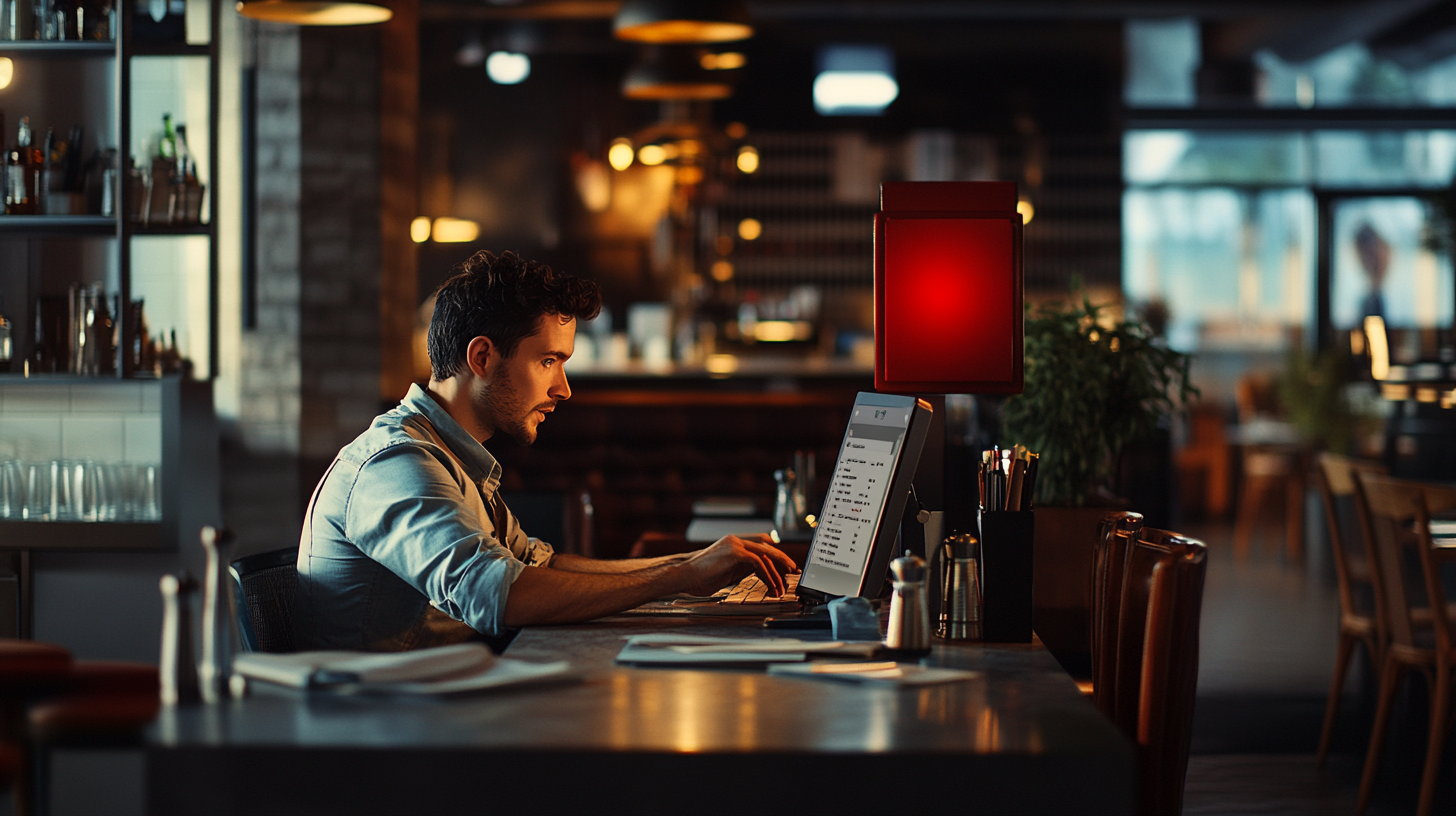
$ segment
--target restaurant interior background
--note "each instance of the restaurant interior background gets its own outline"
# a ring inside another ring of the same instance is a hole
[[[1019,185],[1025,228],[1025,297],[1034,306],[1083,296],[1148,323],[1192,359],[1197,402],[1127,453],[1117,492],[1156,523],[1203,533],[1224,558],[1244,493],[1239,446],[1272,432],[1387,461],[1398,475],[1456,479],[1452,241],[1456,160],[1456,2],[891,2],[749,2],[755,36],[710,47],[651,47],[613,38],[611,0],[392,0],[390,22],[334,29],[259,23],[188,0],[189,27],[216,31],[214,98],[203,56],[157,59],[133,70],[132,156],[150,157],[162,138],[161,112],[187,123],[200,180],[213,189],[194,235],[137,235],[123,253],[112,236],[30,235],[0,223],[0,309],[13,325],[15,357],[0,387],[0,456],[23,462],[75,457],[124,435],[118,462],[175,467],[162,500],[170,544],[88,541],[78,549],[27,544],[25,524],[0,522],[34,586],[31,633],[89,658],[156,659],[161,610],[156,576],[202,563],[194,531],[220,518],[238,533],[240,555],[293,545],[309,494],[335,452],[428,372],[422,337],[433,289],[470,253],[509,250],[600,282],[608,309],[580,332],[569,370],[574,394],[530,449],[495,442],[511,501],[547,540],[606,557],[624,556],[644,533],[682,533],[697,499],[730,495],[773,507],[776,472],[801,449],[831,467],[853,392],[873,387],[872,219],[883,180],[1011,180]],[[88,391],[87,380],[51,379],[61,397],[20,381],[36,335],[34,298],[63,295],[74,280],[116,290],[120,255],[128,252],[132,298],[145,299],[148,325],[194,381],[162,409],[143,388],[122,408]],[[1268,646],[1306,661],[1297,690],[1265,689],[1266,714],[1298,733],[1271,751],[1293,751],[1322,704],[1334,647],[1333,574],[1311,483],[1302,560],[1278,553],[1279,502],[1263,504],[1254,566],[1227,567],[1228,617],[1205,611],[1205,648],[1233,655],[1260,613],[1309,615],[1310,640]],[[65,61],[20,55],[0,99],[9,144],[20,115],[58,131],[105,101],[60,101],[62,89],[114,79]],[[946,458],[998,441],[997,397],[946,396]],[[815,82],[843,69],[868,73],[879,100],[844,101]],[[1390,366],[1372,379],[1370,317],[1379,317]],[[967,500],[950,490],[921,496],[933,508]]]

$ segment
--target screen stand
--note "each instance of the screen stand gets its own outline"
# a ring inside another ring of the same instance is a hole
[[[827,605],[822,605],[807,609],[803,611],[765,618],[763,623],[764,629],[832,629],[832,624]]]

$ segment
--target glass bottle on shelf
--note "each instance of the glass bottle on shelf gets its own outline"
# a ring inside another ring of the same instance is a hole
[[[0,312],[0,372],[9,371],[13,353],[13,323]],[[0,296],[0,310],[3,310],[4,302]]]
[[[156,155],[152,158],[150,166],[150,191],[149,212],[143,221],[152,224],[166,224],[173,223],[176,212],[173,180],[177,165],[177,138],[170,113],[163,115],[163,132],[157,143]]]
[[[32,135],[28,117],[22,117],[18,130],[17,149],[8,152],[6,159],[5,178],[5,213],[12,215],[32,215],[37,213],[39,200],[37,185],[39,174],[36,164],[37,152],[31,147]]]
[[[196,224],[200,222],[200,212],[202,200],[202,188],[196,173],[196,162],[187,143],[186,126],[179,124],[176,128],[176,166],[173,178],[175,199],[172,219],[174,223]]]

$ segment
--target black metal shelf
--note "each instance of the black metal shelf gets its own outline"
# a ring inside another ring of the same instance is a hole
[[[0,215],[0,235],[18,233],[35,233],[51,235],[115,235],[117,231],[117,221],[115,217],[95,215]]]
[[[0,54],[22,54],[26,56],[37,56],[74,57],[83,56],[106,57],[115,56],[116,44],[111,41],[81,41],[0,40]]]
[[[0,548],[25,550],[106,551],[158,551],[168,549],[163,537],[163,523],[159,521],[109,521],[101,522],[0,520]]]
[[[129,54],[133,57],[206,57],[211,56],[211,47],[205,44],[201,45],[150,43],[134,43]]]
[[[176,236],[211,235],[210,224],[202,223],[200,224],[170,225],[136,225],[129,231],[132,236]]]

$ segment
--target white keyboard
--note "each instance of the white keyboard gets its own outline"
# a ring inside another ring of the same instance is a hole
[[[735,586],[722,590],[714,596],[721,599],[720,603],[729,604],[782,603],[796,601],[796,590],[801,573],[783,575],[787,591],[781,596],[772,595],[771,588],[755,575],[751,575],[743,579]]]

